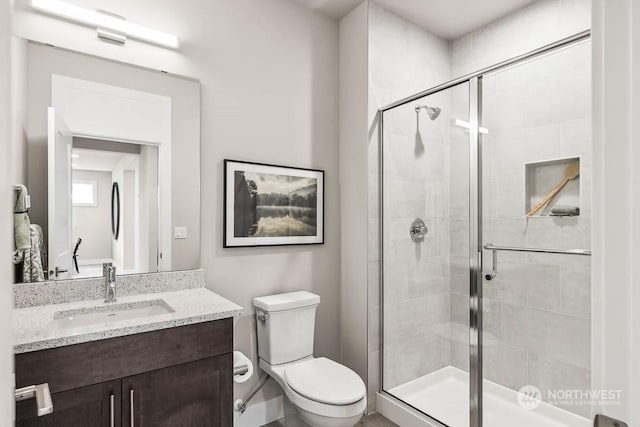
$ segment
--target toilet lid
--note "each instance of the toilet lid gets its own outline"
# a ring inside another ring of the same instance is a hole
[[[366,391],[364,383],[358,375],[350,369],[327,358],[315,358],[294,365],[285,369],[286,381],[291,388],[305,397],[318,402],[335,405],[345,405],[357,402],[365,396]]]

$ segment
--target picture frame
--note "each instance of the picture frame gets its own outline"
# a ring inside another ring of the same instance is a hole
[[[324,244],[324,170],[311,169],[224,159],[224,199],[223,248],[296,245],[313,245]]]

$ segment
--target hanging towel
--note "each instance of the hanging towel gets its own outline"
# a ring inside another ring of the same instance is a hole
[[[21,264],[22,276],[22,281],[26,283],[44,281],[47,268],[47,258],[42,229],[39,225],[31,224],[28,213],[29,205],[27,188],[23,185],[16,185],[14,193],[14,232],[15,250],[13,258],[13,262],[17,265]]]
[[[14,257],[14,262],[22,262],[23,283],[38,282],[45,281],[45,273],[47,270],[47,257],[42,230],[39,225],[33,224],[30,227],[30,237],[31,245],[29,249],[21,252],[17,251]]]
[[[28,193],[26,187],[23,185],[17,185],[14,194],[14,233],[15,247],[17,251],[23,251],[31,249],[31,242],[30,219],[28,213]]]
[[[551,212],[551,216],[576,216],[580,215],[580,208],[575,206],[574,206],[557,205],[552,208]]]

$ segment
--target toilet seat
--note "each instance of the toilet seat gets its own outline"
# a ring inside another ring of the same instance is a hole
[[[360,377],[352,370],[327,358],[319,358],[306,360],[288,367],[284,371],[287,384],[296,392],[302,396],[317,402],[332,405],[348,405],[359,401],[366,395],[366,388]]]

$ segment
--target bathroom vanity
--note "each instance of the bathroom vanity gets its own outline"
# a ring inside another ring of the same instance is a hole
[[[47,383],[51,392],[53,413],[38,417],[35,399],[18,402],[16,408],[16,426],[92,427],[115,426],[140,427],[177,426],[232,426],[233,318],[242,312],[240,307],[201,287],[157,292],[163,286],[143,285],[150,292],[118,297],[116,304],[106,304],[101,300],[83,300],[16,308],[16,348],[15,368],[17,388]],[[156,305],[160,301],[171,310],[140,309]],[[78,287],[78,281],[70,281],[56,286]],[[132,284],[127,293],[134,293],[137,285]],[[111,316],[117,320],[105,320],[99,316]],[[128,289],[121,284],[121,290]]]
[[[111,425],[120,426],[199,425],[206,419],[209,426],[231,426],[232,408],[232,319],[226,319],[179,327],[16,355],[15,363],[17,388],[32,384],[49,383],[55,412],[47,416],[37,418],[34,399],[17,404],[17,426],[40,426],[81,427]]]
[[[39,44],[24,42],[25,87],[30,87],[20,105],[30,106],[25,122],[25,152],[40,153],[25,160],[34,173],[13,190],[20,222],[16,236],[23,244],[16,248],[13,325],[15,341],[16,426],[96,427],[119,426],[232,426],[233,320],[243,308],[204,288],[204,271],[193,269],[200,265],[200,85],[195,79],[179,77]],[[33,227],[36,238],[25,242]]]

